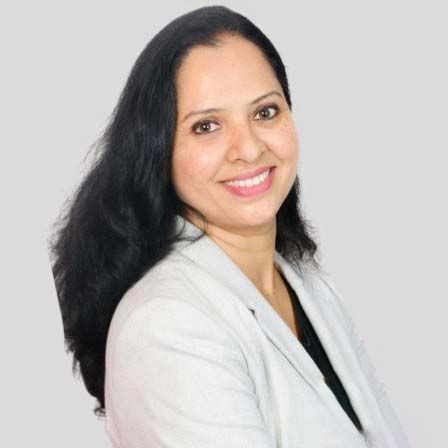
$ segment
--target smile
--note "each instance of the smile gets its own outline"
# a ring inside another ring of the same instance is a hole
[[[260,174],[251,178],[243,180],[228,181],[224,182],[228,185],[250,187],[254,185],[257,185],[265,181],[269,174],[270,169],[268,168],[267,170]]]
[[[253,178],[235,181],[227,181],[223,182],[223,186],[231,193],[237,196],[244,197],[251,197],[256,196],[269,190],[272,184],[275,170],[275,167],[271,167],[264,172],[258,175],[253,177]]]

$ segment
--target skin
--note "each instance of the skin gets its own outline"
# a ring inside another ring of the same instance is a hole
[[[291,188],[295,179],[299,157],[299,143],[293,118],[280,85],[271,67],[257,46],[240,37],[226,35],[222,37],[223,45],[219,47],[198,46],[192,49],[180,67],[176,81],[178,100],[178,118],[173,153],[172,176],[174,188],[181,199],[201,212],[208,219],[207,235],[221,247],[263,294],[272,297],[275,281],[277,301],[282,300],[288,295],[274,265],[276,226],[276,214]],[[266,166],[276,166],[273,184],[270,190],[252,198],[240,198],[226,190],[220,181]],[[222,107],[221,111],[186,117],[191,111]],[[202,230],[204,223],[195,215],[189,214],[185,217]],[[279,95],[272,94],[255,104],[250,103],[270,91],[277,91]],[[279,110],[272,109],[271,105],[277,105]]]

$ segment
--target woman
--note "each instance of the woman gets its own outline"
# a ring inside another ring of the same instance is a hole
[[[106,416],[106,428],[114,447],[313,447],[408,447],[408,442],[338,294],[322,273],[316,257],[317,249],[300,210],[297,171],[299,149],[287,79],[282,60],[268,38],[249,20],[223,6],[199,8],[174,20],[153,38],[136,61],[103,139],[100,156],[80,186],[53,242],[54,272],[68,349],[73,352],[75,368],[78,364],[87,389],[98,400],[97,415]]]

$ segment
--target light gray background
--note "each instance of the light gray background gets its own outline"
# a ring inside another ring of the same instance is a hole
[[[446,329],[447,219],[446,207],[447,179],[447,15],[442,1],[288,1],[244,2],[220,1],[249,17],[270,37],[282,56],[288,72],[302,154],[300,168],[306,217],[317,227],[325,267],[347,303],[413,447],[444,447],[447,390]],[[60,315],[45,246],[48,229],[63,201],[80,180],[84,156],[107,122],[135,59],[154,34],[179,14],[213,2],[190,1],[146,2],[50,2],[16,2],[1,12],[1,138],[2,314],[1,334],[2,354],[2,446],[110,447],[103,425],[92,413],[94,400],[71,374],[71,359],[64,354]]]

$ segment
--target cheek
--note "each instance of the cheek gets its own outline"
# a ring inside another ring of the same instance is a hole
[[[200,150],[202,148],[188,148],[186,147],[181,150],[175,151],[173,158],[173,181],[176,187],[182,189],[188,189],[197,187],[202,185],[211,179],[215,174],[219,166],[218,162],[211,151]]]
[[[287,122],[279,128],[278,131],[273,138],[275,139],[271,146],[276,149],[275,150],[277,157],[280,159],[290,163],[294,162],[298,162],[300,148],[299,143],[298,137],[293,122]]]

